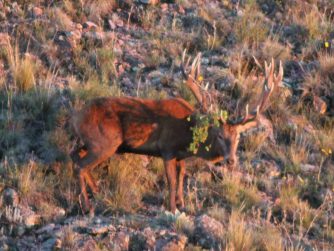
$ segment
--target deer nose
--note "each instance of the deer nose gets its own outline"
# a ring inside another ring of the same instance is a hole
[[[232,166],[235,164],[235,160],[234,159],[230,159],[230,158],[226,160],[227,165]]]
[[[215,163],[214,164],[215,167],[220,167],[224,165],[224,161],[219,161]]]

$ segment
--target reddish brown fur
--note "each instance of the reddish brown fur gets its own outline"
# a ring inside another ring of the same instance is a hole
[[[283,79],[283,69],[281,64],[278,76],[274,75],[274,61],[269,67],[265,64],[266,79],[262,94],[256,111],[249,114],[248,109],[243,119],[236,122],[226,122],[220,121],[220,127],[210,126],[208,130],[208,136],[205,142],[200,144],[196,155],[187,150],[193,140],[192,129],[197,123],[196,110],[184,100],[179,98],[159,100],[152,100],[128,97],[114,98],[99,98],[94,100],[81,111],[74,116],[73,123],[76,133],[83,143],[85,147],[79,147],[71,153],[72,160],[80,166],[80,183],[86,206],[91,209],[86,189],[86,182],[94,193],[98,193],[98,188],[91,174],[92,169],[116,153],[122,153],[127,152],[155,156],[163,158],[169,187],[169,196],[171,212],[175,212],[177,203],[182,207],[184,206],[183,191],[183,182],[185,170],[184,159],[191,156],[195,156],[214,161],[225,159],[229,165],[234,166],[237,161],[236,155],[240,134],[250,128],[262,125],[270,129],[271,123],[260,114],[275,86]],[[188,79],[188,84],[196,95],[200,96],[198,87],[193,81]],[[270,88],[266,85],[268,81]]]

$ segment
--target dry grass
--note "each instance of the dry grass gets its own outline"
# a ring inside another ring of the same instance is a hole
[[[291,165],[299,169],[301,164],[308,161],[308,147],[307,143],[308,143],[304,138],[303,140],[302,136],[298,138],[298,135],[297,138],[288,148],[287,151],[288,160],[289,158]]]
[[[255,230],[253,235],[254,237],[254,245],[256,248],[256,250],[277,251],[281,251],[286,249],[284,249],[283,239],[282,235],[279,229],[274,225],[269,222],[265,222],[257,228]]]
[[[332,91],[334,76],[334,56],[329,54],[320,54],[319,57],[320,69],[320,73],[322,77],[323,80],[327,82],[327,81],[330,82],[326,84],[328,85],[327,94],[331,89]],[[321,84],[321,81],[320,83],[317,84]]]
[[[217,221],[224,222],[225,222],[225,221],[227,217],[227,213],[225,209],[218,206],[219,205],[214,205],[213,207],[208,209],[208,212],[207,212],[209,216],[217,220]]]
[[[238,41],[242,44],[248,44],[253,46],[257,46],[266,39],[269,30],[264,16],[259,10],[256,1],[249,1],[245,8],[244,12],[242,16],[235,24],[234,28]]]
[[[35,86],[35,73],[36,69],[35,67],[35,63],[30,55],[26,53],[23,57],[20,54],[18,45],[13,46],[8,42],[5,47],[6,57],[8,63],[13,77],[14,83],[18,90],[23,92],[27,91]]]
[[[268,37],[262,44],[258,50],[255,50],[253,54],[255,55],[257,59],[261,62],[265,61],[270,62],[273,57],[277,63],[280,61],[284,62],[290,59],[291,57],[291,49],[288,45],[284,45],[282,44],[278,41],[278,37],[276,38]]]
[[[25,166],[19,171],[17,183],[18,183],[18,187],[20,192],[25,198],[29,200],[35,196],[36,194],[40,192],[41,188],[45,187],[44,181],[44,177],[43,173],[38,170],[39,169],[38,165],[34,162],[32,161],[27,165]]]
[[[231,215],[229,219],[229,222],[226,235],[226,250],[238,250],[243,251],[250,250],[254,250],[253,244],[254,246],[254,241],[251,229],[249,229],[245,220],[245,218],[240,212],[236,211],[232,211]]]
[[[63,233],[61,240],[61,245],[62,249],[67,250],[73,250],[73,249],[75,245],[75,241],[76,237],[75,233],[71,227],[67,227]]]
[[[103,177],[104,183],[101,189],[103,195],[102,199],[109,209],[113,210],[117,209],[121,209],[125,211],[131,211],[141,206],[141,201],[144,194],[151,191],[155,184],[155,175],[144,167],[141,160],[141,157],[135,155],[127,154],[122,157],[118,156],[111,160],[108,165],[108,172],[106,177]]]
[[[246,211],[250,210],[250,209],[259,205],[261,198],[256,187],[252,184],[247,184],[243,179],[241,173],[235,172],[229,172],[225,171],[224,174],[224,178],[219,183],[215,184],[208,184],[210,188],[208,192],[210,193],[211,190],[214,191],[214,195],[224,199],[228,207],[234,208],[238,208],[242,207]]]
[[[102,17],[109,13],[113,13],[112,12],[118,5],[116,0],[104,0],[94,1],[90,0],[92,1],[86,1],[85,5],[83,8],[86,13],[88,13],[88,19],[99,24],[103,22]]]
[[[246,159],[246,160],[250,161],[255,158],[255,157],[261,150],[264,145],[264,143],[267,138],[267,137],[266,133],[257,133],[253,135],[246,135],[248,136],[243,139],[245,150],[243,153],[243,155]]]
[[[330,156],[334,151],[334,129],[330,127],[328,128],[326,128],[318,132],[315,136],[317,144],[320,150],[328,156]]]
[[[299,198],[297,189],[288,185],[282,187],[280,191],[280,196],[279,205],[287,215],[288,220],[293,222],[296,228],[299,232],[308,230],[313,222],[315,215],[315,210],[311,209],[308,203],[303,201]]]
[[[310,40],[319,39],[323,39],[328,33],[332,27],[332,24],[325,14],[321,12],[318,8],[316,4],[308,4],[307,2],[297,1],[297,3],[293,4],[289,10],[288,16],[291,21],[296,24],[306,27],[309,33]]]
[[[74,28],[74,25],[71,17],[64,12],[61,8],[55,7],[48,10],[50,11],[49,15],[50,17],[52,22],[54,22],[59,30],[63,30],[68,31]]]

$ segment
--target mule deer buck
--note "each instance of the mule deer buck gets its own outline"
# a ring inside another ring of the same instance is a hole
[[[200,54],[193,60],[190,72],[185,72],[190,65],[190,58],[186,61],[186,57],[184,52],[181,66],[183,74],[186,78],[186,84],[195,96],[201,107],[195,110],[186,100],[179,98],[172,98],[160,100],[156,100],[128,97],[118,97],[98,98],[93,100],[84,108],[74,116],[73,121],[74,130],[83,143],[83,147],[78,146],[71,154],[74,163],[78,165],[80,169],[79,175],[81,190],[87,208],[92,210],[86,190],[86,182],[94,194],[98,192],[98,188],[91,174],[92,169],[113,155],[119,153],[135,153],[159,157],[163,158],[169,189],[169,202],[171,211],[175,214],[176,206],[184,207],[183,188],[183,182],[185,171],[185,158],[193,156],[216,162],[224,160],[230,165],[234,166],[238,160],[236,156],[240,133],[252,128],[270,123],[262,113],[266,107],[269,98],[274,89],[281,81],[283,77],[283,70],[281,62],[278,75],[274,74],[274,60],[269,65],[265,64],[265,79],[261,96],[255,109],[249,113],[247,105],[245,116],[233,121],[220,119],[219,125],[209,125],[206,141],[200,144],[196,153],[189,151],[189,146],[193,140],[193,133],[191,129],[198,124],[197,113],[209,113],[208,101],[203,88],[197,81],[200,71]]]

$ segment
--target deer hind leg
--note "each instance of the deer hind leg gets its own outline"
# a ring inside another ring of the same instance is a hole
[[[104,148],[108,150],[101,150],[98,154],[94,153],[98,151],[88,151],[87,155],[86,155],[77,162],[80,168],[79,177],[81,190],[81,194],[83,195],[86,207],[91,211],[92,209],[88,196],[86,188],[86,184],[88,185],[94,194],[98,193],[99,190],[93,177],[92,176],[91,171],[98,165],[106,160],[113,155],[116,151],[120,143],[121,142],[117,142],[117,144],[113,144],[113,147],[106,148]]]
[[[80,148],[70,154],[74,163],[79,163],[79,161],[82,162],[84,157],[91,158],[92,158],[91,156],[87,156],[88,153],[88,149],[84,147],[80,147]],[[91,174],[90,169],[89,171],[85,173],[84,172],[82,176],[85,177],[82,179],[86,180],[86,181],[93,192],[94,193],[98,193],[98,188],[95,181]],[[81,163],[78,165],[82,168],[83,163]],[[83,169],[79,169],[82,170],[84,170]]]
[[[176,175],[176,159],[173,159],[169,160],[165,160],[164,163],[166,173],[169,189],[169,195],[170,209],[172,213],[175,213],[176,209]]]
[[[91,210],[91,204],[90,204],[86,188],[86,183],[87,183],[93,192],[97,190],[95,186],[96,185],[93,178],[90,175],[90,170],[97,166],[100,163],[105,159],[102,159],[90,152],[88,152],[87,155],[77,161],[77,163],[80,167],[79,176],[81,192],[81,194],[84,198],[85,205],[87,209]]]
[[[89,169],[86,175],[86,181],[88,185],[94,194],[95,194],[99,193],[99,189],[96,183],[94,178],[93,177],[91,173],[91,169],[90,171]]]
[[[176,205],[177,205],[181,208],[184,208],[185,206],[183,192],[184,183],[185,169],[185,164],[184,160],[182,160],[177,162],[178,172],[178,181],[177,188]]]

